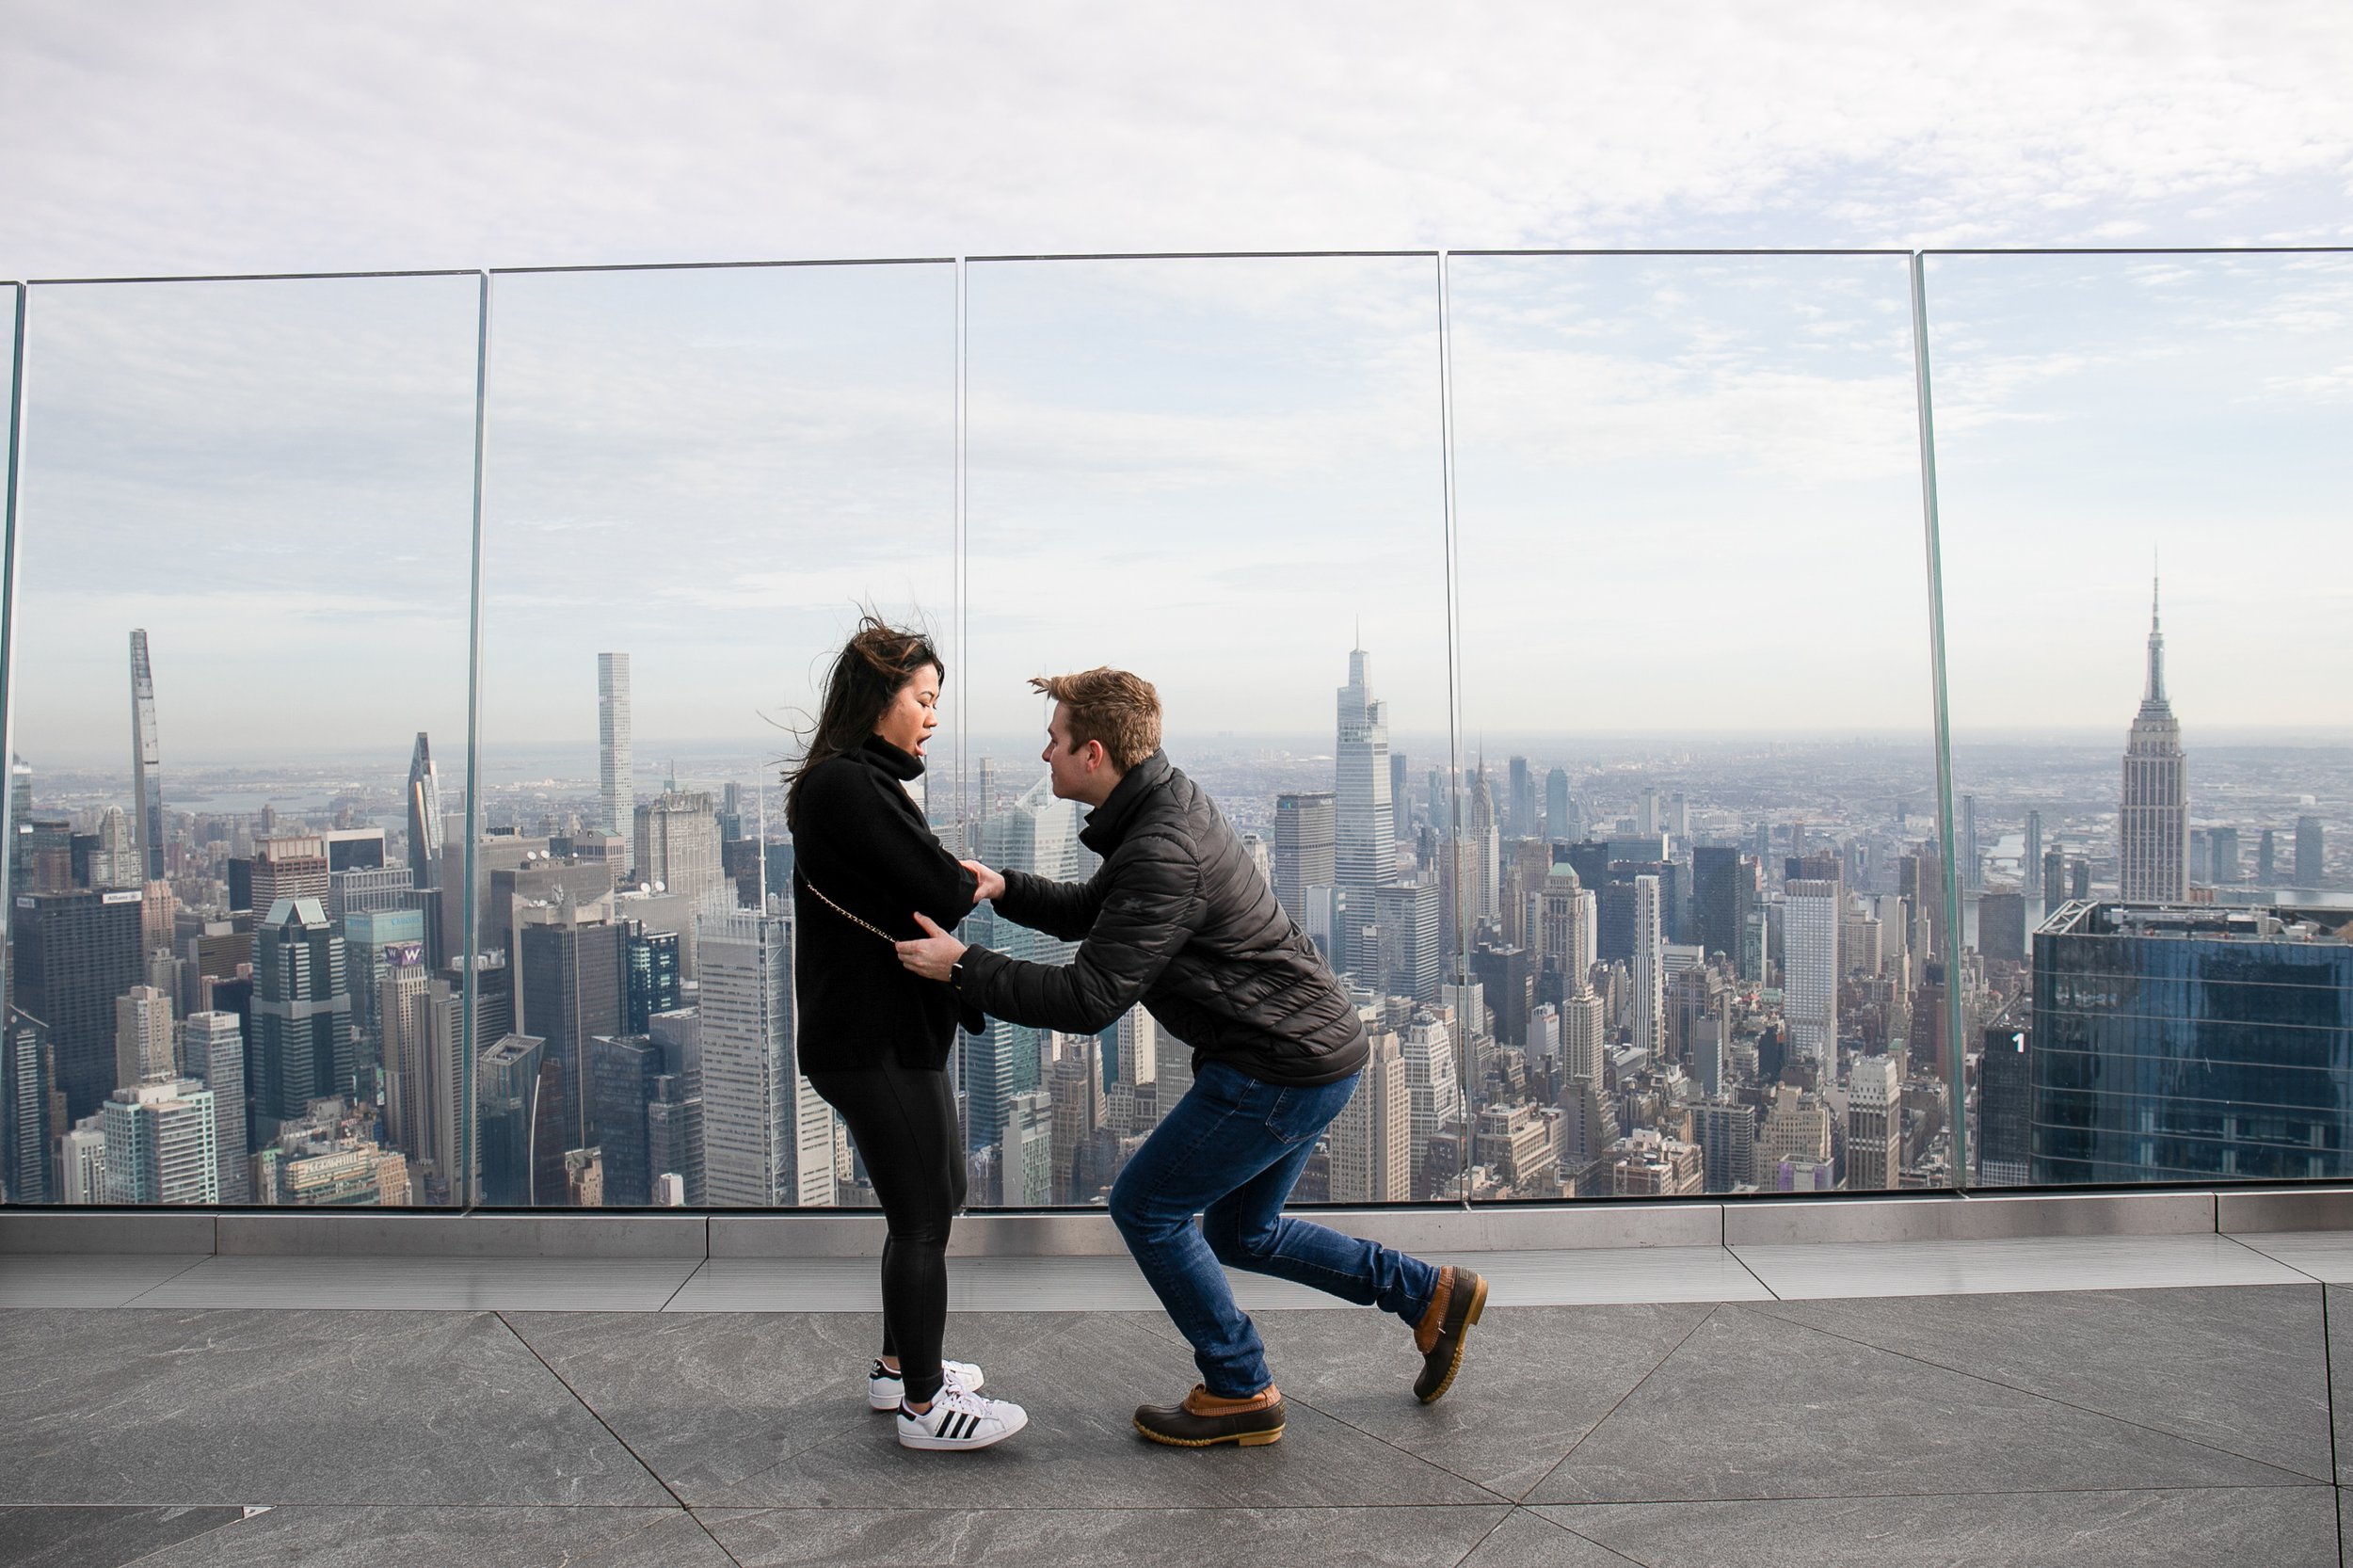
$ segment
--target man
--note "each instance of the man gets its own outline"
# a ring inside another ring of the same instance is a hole
[[[1321,1133],[1349,1099],[1369,1049],[1362,1021],[1336,979],[1279,904],[1213,802],[1160,752],[1160,707],[1154,687],[1126,671],[1103,668],[1032,681],[1055,703],[1044,754],[1055,795],[1092,807],[1080,840],[1104,858],[1093,879],[1075,885],[968,862],[1002,917],[1080,945],[1068,966],[1032,965],[958,941],[919,914],[926,937],[898,944],[903,964],[919,974],[952,983],[961,1001],[1015,1023],[1078,1033],[1100,1032],[1138,1001],[1194,1053],[1194,1086],[1164,1117],[1112,1186],[1109,1208],[1145,1277],[1193,1348],[1203,1381],[1180,1403],[1139,1407],[1134,1425],[1146,1439],[1177,1446],[1268,1445],[1281,1438],[1286,1415],[1254,1323],[1236,1304],[1219,1263],[1280,1277],[1395,1313],[1412,1325],[1422,1363],[1415,1393],[1427,1403],[1448,1391],[1487,1296],[1487,1282],[1467,1269],[1441,1267],[1280,1212]]]

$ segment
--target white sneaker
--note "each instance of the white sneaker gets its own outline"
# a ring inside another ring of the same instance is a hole
[[[884,1412],[896,1410],[904,1400],[904,1381],[900,1373],[889,1370],[877,1359],[871,1364],[868,1390],[870,1410]],[[984,1374],[977,1365],[943,1359],[942,1371],[946,1386],[976,1390],[984,1385]]]
[[[989,1447],[1020,1431],[1027,1424],[1027,1413],[1017,1404],[985,1398],[950,1384],[925,1413],[917,1414],[901,1405],[896,1417],[897,1440],[904,1448],[930,1450],[977,1449]]]

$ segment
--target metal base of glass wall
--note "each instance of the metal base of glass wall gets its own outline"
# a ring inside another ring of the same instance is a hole
[[[1425,1254],[2213,1234],[2353,1229],[2353,1186],[2137,1192],[1965,1194],[1924,1192],[1846,1199],[1454,1209],[1317,1210],[1318,1220],[1391,1246]],[[0,1213],[0,1254],[161,1254],[274,1256],[427,1256],[588,1258],[865,1257],[880,1256],[885,1224],[879,1213],[653,1214],[629,1215],[80,1211]],[[958,1222],[951,1247],[955,1256],[1012,1258],[1121,1256],[1126,1252],[1107,1214],[970,1214]]]

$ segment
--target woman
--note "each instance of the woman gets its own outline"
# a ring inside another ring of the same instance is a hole
[[[797,767],[788,771],[786,816],[794,846],[795,976],[801,1072],[845,1121],[889,1224],[881,1267],[885,1342],[869,1374],[869,1406],[896,1412],[898,1442],[914,1449],[976,1449],[1002,1441],[1027,1423],[1020,1406],[979,1396],[980,1368],[940,1359],[947,1310],[946,1248],[952,1218],[967,1192],[962,1138],[945,1066],[959,1013],[950,986],[908,974],[896,958],[895,939],[921,936],[914,912],[952,927],[974,907],[976,880],[936,839],[904,786],[922,773],[925,745],[936,726],[944,664],[927,639],[866,616],[830,669],[815,730]]]

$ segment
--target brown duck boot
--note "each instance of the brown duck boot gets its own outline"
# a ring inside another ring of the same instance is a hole
[[[1134,1414],[1135,1429],[1146,1439],[1167,1445],[1200,1448],[1227,1442],[1245,1447],[1271,1445],[1282,1437],[1286,1416],[1284,1400],[1273,1384],[1252,1396],[1233,1400],[1209,1394],[1204,1385],[1197,1384],[1178,1405],[1141,1405]]]
[[[1446,1394],[1460,1368],[1470,1326],[1479,1322],[1488,1292],[1488,1283],[1476,1272],[1445,1265],[1431,1304],[1416,1327],[1415,1343],[1423,1357],[1423,1367],[1414,1388],[1417,1398],[1427,1404]]]

